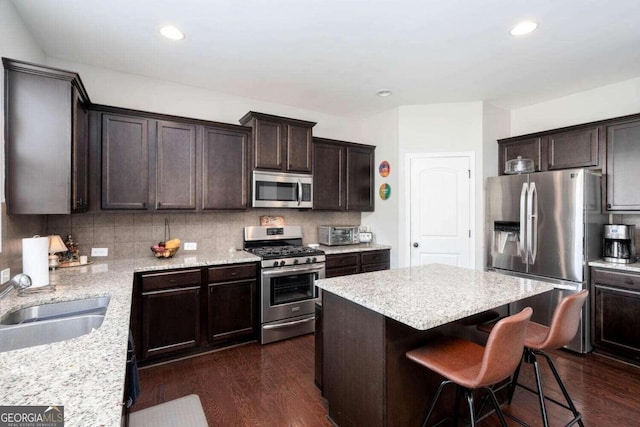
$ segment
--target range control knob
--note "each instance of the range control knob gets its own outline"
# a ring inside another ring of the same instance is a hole
[[[317,260],[317,258],[315,257],[314,258],[313,256],[312,261],[314,264]]]
[[[277,267],[279,265],[278,261],[274,261],[273,264],[274,267]]]
[[[306,262],[305,260],[306,263],[311,263],[311,261],[312,263],[311,258],[306,258]]]
[[[294,266],[295,265],[299,264],[299,260],[298,259],[294,259],[293,262]]]
[[[280,266],[283,266],[287,263],[283,260],[281,261],[280,262]]]

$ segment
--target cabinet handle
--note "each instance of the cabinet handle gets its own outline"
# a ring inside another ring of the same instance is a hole
[[[233,272],[232,271],[231,276],[237,276],[238,273],[237,272]]]
[[[171,284],[177,283],[176,282],[176,280],[174,279],[169,279],[168,283],[169,282]]]
[[[606,205],[608,210],[609,209],[611,208],[611,204],[608,204]]]

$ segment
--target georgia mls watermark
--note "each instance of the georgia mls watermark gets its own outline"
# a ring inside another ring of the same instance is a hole
[[[0,406],[0,427],[64,427],[64,406]]]

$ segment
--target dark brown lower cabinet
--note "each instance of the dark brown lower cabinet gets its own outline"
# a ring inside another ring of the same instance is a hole
[[[141,356],[142,360],[155,356],[196,347],[200,344],[200,306],[201,274],[199,269],[176,272],[147,274],[142,276],[141,311]]]
[[[619,358],[632,363],[640,365],[640,312],[640,274],[636,274],[602,269],[592,269],[592,306],[594,315],[593,344],[595,351]]]
[[[369,251],[353,252],[339,254],[326,255],[326,278],[335,277],[374,271],[387,270],[390,268],[390,249]]]
[[[139,362],[143,364],[174,359],[245,341],[253,340],[256,336],[257,306],[257,280],[258,268],[256,263],[245,263],[218,266],[140,273],[136,274],[131,315],[131,327],[136,345],[136,354]]]
[[[256,279],[257,267],[253,264],[248,266],[209,268],[209,278],[220,278],[218,283],[208,283],[208,339],[212,342],[220,342],[243,337],[254,338],[256,322]]]

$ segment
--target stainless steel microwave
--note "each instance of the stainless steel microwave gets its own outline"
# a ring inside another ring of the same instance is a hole
[[[252,207],[275,208],[313,208],[313,189],[312,187],[313,179],[311,175],[296,174],[272,172],[253,171],[253,198]]]
[[[318,243],[329,246],[338,245],[360,244],[359,235],[359,226],[318,226],[317,230],[318,232]]]

